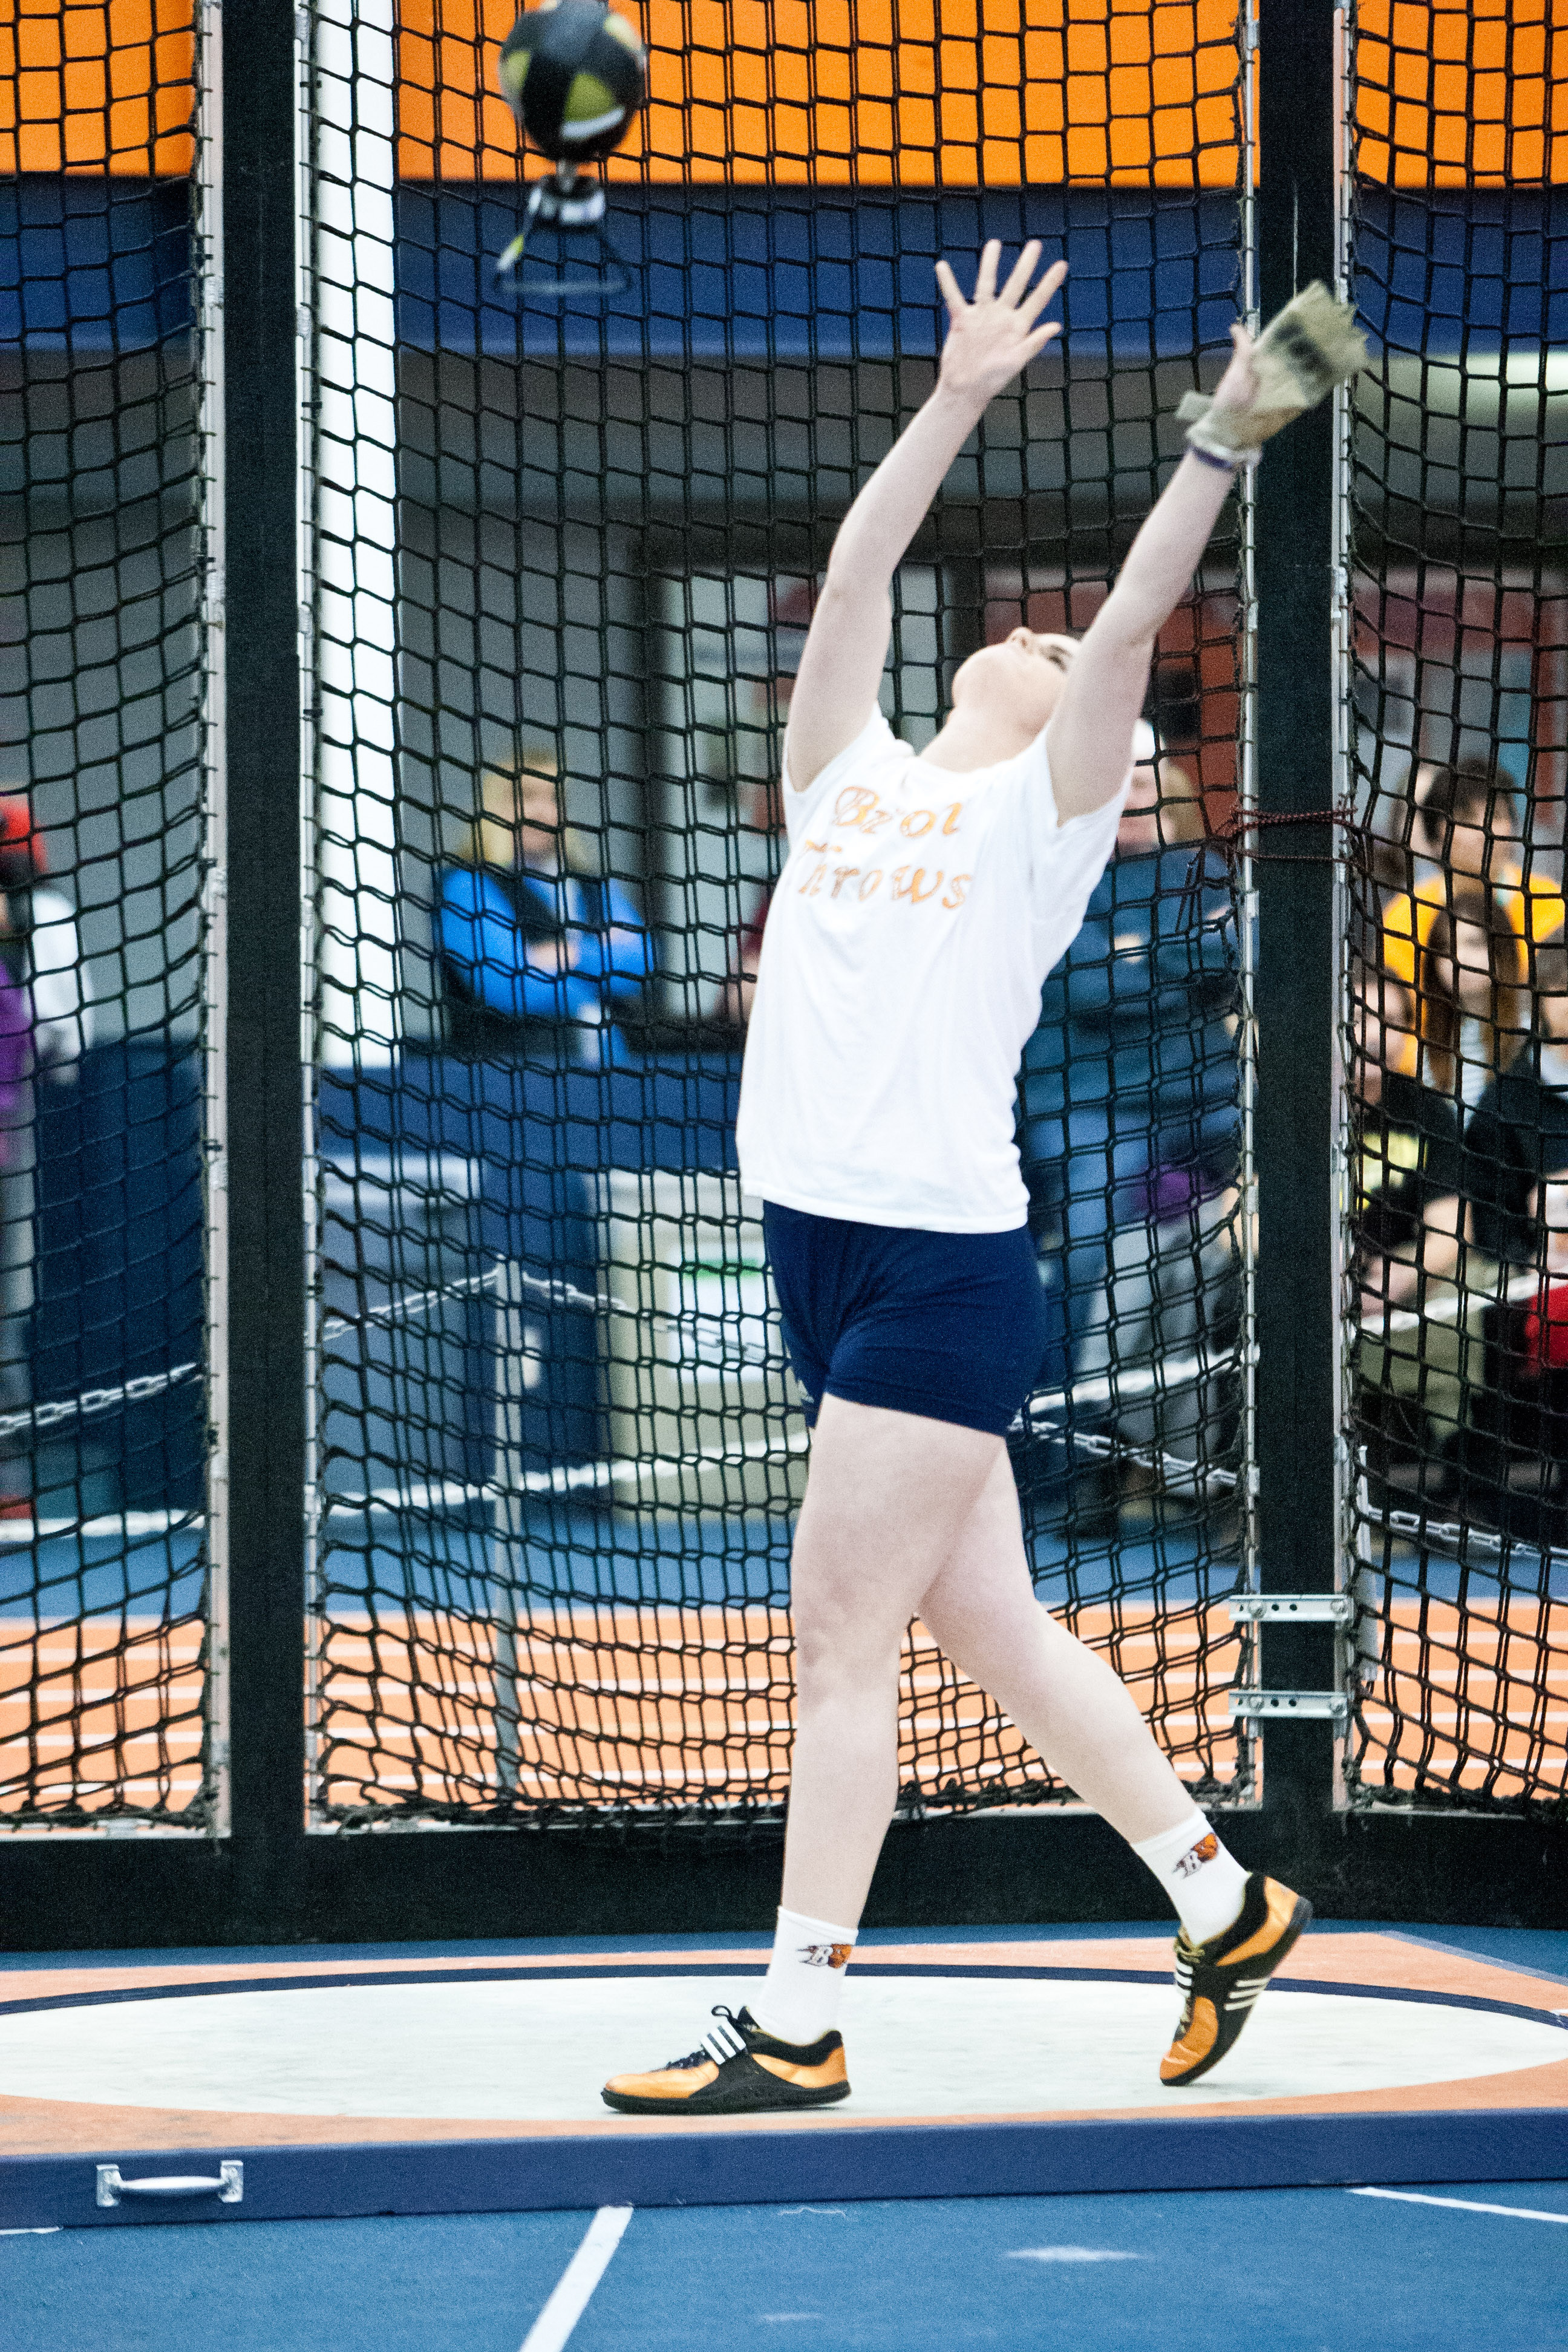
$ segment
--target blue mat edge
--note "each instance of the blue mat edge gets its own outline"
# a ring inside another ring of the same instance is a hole
[[[276,1944],[0,1952],[0,1975],[60,1969],[78,1972],[125,1969],[403,1960],[466,1961],[582,1955],[751,1949],[764,1955],[771,1949],[772,1930],[753,1927],[700,1931],[342,1943],[320,1942]],[[1568,1930],[1469,1928],[1442,1924],[1331,1918],[1315,1918],[1307,1934],[1384,1934],[1456,1957],[1478,1958],[1515,1972],[1568,1980]],[[868,1953],[881,1946],[1172,1939],[1176,1929],[1174,1916],[1134,1922],[1043,1922],[936,1927],[876,1927],[861,1930],[858,1948]],[[1527,1956],[1550,1944],[1552,1960],[1538,1964]]]
[[[1068,2194],[1568,2179],[1568,2112],[1559,2109],[1475,2110],[1312,2116],[917,2125],[747,2133],[636,2133],[407,2143],[396,2142],[0,2158],[0,2227],[112,2226],[593,2209],[605,2204],[663,2207]],[[228,2207],[203,2200],[97,2207],[96,2164],[113,2161],[127,2174],[214,2174],[218,2161],[237,2157],[245,2166],[243,2203]]]

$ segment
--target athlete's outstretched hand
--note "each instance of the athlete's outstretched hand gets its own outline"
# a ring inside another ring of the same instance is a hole
[[[949,311],[950,324],[942,354],[939,380],[942,388],[982,408],[1061,331],[1059,322],[1036,323],[1068,273],[1065,260],[1055,263],[1031,289],[1030,283],[1043,250],[1038,239],[1026,244],[1000,293],[995,287],[1002,248],[999,240],[990,240],[982,252],[973,301],[966,301],[945,258],[936,263],[936,276]]]
[[[1040,314],[1067,275],[1066,263],[1056,263],[1031,287],[1042,253],[1038,240],[1026,245],[1001,292],[995,289],[1002,247],[993,240],[981,256],[973,301],[965,300],[946,261],[937,263],[937,277],[951,316],[936,388],[858,493],[837,535],[791,697],[787,782],[800,792],[864,729],[877,697],[892,627],[889,583],[953,460],[987,404],[1060,331],[1057,322],[1039,323]]]

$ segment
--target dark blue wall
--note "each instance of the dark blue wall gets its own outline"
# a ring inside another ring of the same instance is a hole
[[[1064,305],[1069,343],[1127,362],[1219,345],[1234,310],[1236,205],[1226,194],[1057,187],[921,195],[790,189],[612,190],[608,229],[634,271],[629,292],[603,315],[518,310],[494,291],[493,261],[519,224],[516,196],[493,185],[403,186],[397,196],[398,333],[406,345],[500,355],[806,360],[931,356],[941,330],[931,265],[940,252],[968,256],[991,234],[1015,245],[1031,234],[1066,253],[1072,268]],[[1376,340],[1398,350],[1458,352],[1467,333],[1489,346],[1501,335],[1527,343],[1568,341],[1568,188],[1403,192],[1364,187],[1358,197],[1358,304]],[[189,329],[189,189],[184,182],[29,177],[0,184],[0,340],[37,351],[106,352],[143,347]]]
[[[45,1402],[164,1371],[203,1355],[203,1227],[198,1065],[194,1056],[160,1040],[96,1047],[83,1057],[76,1083],[37,1087],[37,1244],[33,1368],[34,1401]],[[200,1502],[205,1449],[202,1384],[191,1381],[163,1395],[77,1423],[89,1457],[119,1461],[119,1499],[127,1508],[194,1507]]]
[[[66,1400],[202,1357],[203,1256],[199,1069],[195,1055],[159,1039],[98,1046],[83,1057],[76,1084],[38,1087],[38,1245],[32,1370],[35,1401]],[[504,1256],[595,1296],[601,1289],[595,1178],[608,1168],[732,1169],[738,1064],[722,1060],[600,1072],[500,1069],[411,1053],[390,1070],[353,1077],[324,1074],[318,1102],[321,1155],[340,1171],[395,1148],[455,1153],[480,1164],[481,1192],[468,1234],[468,1273]],[[199,1383],[76,1423],[97,1462],[106,1455],[126,1508],[198,1506],[205,1433]],[[602,1452],[596,1319],[590,1311],[529,1307],[529,1321],[543,1328],[547,1380],[526,1398],[523,1452],[527,1467],[596,1458]],[[430,1432],[431,1454],[419,1475],[483,1476],[490,1443],[490,1306],[479,1301],[458,1315],[466,1334],[464,1424]],[[393,1383],[395,1353],[380,1330],[346,1361],[346,1399]],[[368,1463],[345,1461],[334,1486],[363,1486]]]
[[[496,289],[493,263],[518,229],[521,205],[512,192],[489,187],[405,188],[398,193],[398,324],[405,344],[509,356],[790,361],[933,357],[940,344],[942,307],[932,271],[937,256],[971,257],[993,235],[1013,247],[1033,236],[1071,264],[1063,312],[1069,339],[1130,362],[1222,343],[1236,310],[1237,211],[1232,197],[1059,187],[894,198],[886,193],[718,188],[658,192],[611,189],[606,230],[631,270],[631,287],[599,316],[587,310],[519,309]],[[594,259],[592,240],[582,234],[557,247],[551,233],[537,240],[542,267],[558,251],[581,263]]]
[[[151,182],[85,175],[61,178],[29,176],[0,182],[0,343],[36,352],[110,352],[141,349],[189,331],[193,317],[190,258],[191,188],[183,179]]]

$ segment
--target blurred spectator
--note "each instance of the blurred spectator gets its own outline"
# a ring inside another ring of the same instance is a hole
[[[1488,1475],[1472,1481],[1470,1509],[1522,1539],[1557,1548],[1568,1538],[1568,1133],[1559,1133],[1553,1144],[1542,1141],[1538,1156],[1553,1172],[1529,1191],[1525,1214],[1536,1237],[1538,1284],[1534,1297],[1524,1306],[1500,1305],[1490,1314],[1493,1339],[1487,1368],[1492,1390],[1484,1423],[1499,1444],[1491,1460],[1479,1448],[1476,1470]]]
[[[1545,1122],[1539,1131],[1513,1136],[1514,1154],[1504,1188],[1517,1203],[1514,1213],[1498,1218],[1499,1239],[1519,1254],[1505,1269],[1512,1277],[1485,1311],[1486,1349],[1483,1389],[1477,1400],[1467,1458],[1463,1514],[1521,1540],[1557,1548],[1568,1540],[1568,1129],[1563,1100],[1542,1099]],[[1502,1136],[1483,1127],[1475,1150],[1467,1138],[1467,1164],[1481,1183],[1495,1171],[1489,1148]],[[1521,1192],[1521,1159],[1540,1168],[1541,1177]]]
[[[718,1018],[742,1029],[748,1024],[760,964],[763,939],[775,884],[768,882],[754,914],[737,937],[731,969],[718,1007]],[[776,774],[755,788],[750,822],[752,828],[773,839],[782,838],[784,828],[781,780]]]
[[[514,771],[485,771],[481,780],[481,808],[459,855],[443,871],[440,891],[439,960],[446,997],[447,1048],[464,1059],[578,1065],[613,1058],[605,1026],[617,1013],[635,1013],[655,966],[652,938],[620,884],[585,871],[570,857],[558,767],[552,753],[527,751]]]
[[[1373,824],[1369,841],[1370,875],[1380,911],[1395,899],[1413,895],[1417,884],[1417,858],[1412,839],[1418,810],[1438,769],[1436,761],[1413,760],[1393,793],[1378,793],[1373,806]]]
[[[43,836],[35,828],[29,805],[24,796],[0,798],[0,892],[4,892],[9,912],[0,950],[12,980],[31,992],[34,1066],[37,1074],[58,1084],[73,1081],[81,1055],[92,1044],[93,1014],[90,982],[81,954],[75,911],[68,898],[47,884],[47,860]]]
[[[1361,1328],[1354,1356],[1354,1417],[1363,1467],[1382,1482],[1417,1488],[1428,1500],[1446,1486],[1465,1421],[1468,1374],[1478,1334],[1467,1328],[1466,1297],[1455,1278],[1463,1245],[1460,1118],[1455,1098],[1425,1083],[1414,1071],[1416,1010],[1414,993],[1396,979],[1374,971],[1362,975],[1352,1026],[1352,1277],[1360,1296]]]
[[[1416,984],[1418,961],[1440,913],[1458,911],[1460,903],[1489,896],[1521,943],[1532,947],[1563,929],[1565,908],[1561,887],[1528,871],[1515,792],[1507,772],[1482,758],[1468,758],[1450,765],[1414,762],[1405,782],[1411,804],[1408,839],[1426,869],[1411,889],[1394,894],[1384,908],[1384,961],[1389,971],[1410,985]]]
[[[1532,1034],[1516,1058],[1492,1079],[1475,1108],[1464,1137],[1464,1181],[1478,1244],[1489,1255],[1518,1270],[1540,1265],[1544,1236],[1530,1203],[1538,1190],[1568,1166],[1568,947],[1556,940],[1535,950]]]
[[[91,997],[73,908],[63,894],[47,885],[47,852],[26,796],[0,798],[0,1413],[24,1413],[32,1401],[31,1352],[35,1291],[37,1173],[34,1084],[73,1084],[92,1035]],[[31,1516],[31,1445],[26,1431],[0,1436],[0,1518]]]
[[[25,1413],[32,1400],[30,1355],[34,1245],[33,1136],[27,1080],[32,1060],[32,1020],[28,991],[0,955],[0,1417]],[[31,1517],[30,1432],[0,1428],[0,1520]],[[11,917],[7,900],[0,896],[0,946],[11,938]]]
[[[1089,900],[1082,929],[1043,991],[1041,1020],[1022,1058],[1023,1167],[1031,1190],[1031,1227],[1058,1277],[1067,1368],[1079,1364],[1097,1297],[1111,1274],[1110,1240],[1116,1224],[1160,1224],[1211,1198],[1235,1180],[1238,1133],[1236,1038],[1239,955],[1230,870],[1220,850],[1204,846],[1204,815],[1186,771],[1161,756],[1146,724],[1134,745],[1135,761],[1114,857]]]
[[[1491,893],[1470,893],[1436,914],[1418,958],[1422,1076],[1467,1109],[1477,1105],[1490,1081],[1513,1061],[1529,1025],[1526,947],[1514,928],[1510,911]]]
[[[1452,1273],[1460,1248],[1461,1129],[1458,1109],[1452,1097],[1425,1083],[1413,1072],[1415,1008],[1413,993],[1397,981],[1376,973],[1366,975],[1354,1011],[1354,1151],[1353,1270],[1366,1322],[1415,1297],[1423,1276]]]

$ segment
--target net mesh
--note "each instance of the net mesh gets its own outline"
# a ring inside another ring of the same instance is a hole
[[[1048,8],[1030,27],[910,7],[644,9],[651,103],[611,163],[604,232],[534,239],[521,299],[496,280],[532,176],[493,79],[510,7],[377,8],[316,0],[313,39],[319,1170],[311,1803],[321,1819],[776,1815],[784,1799],[791,1717],[787,1555],[806,1445],[752,1202],[741,1197],[731,1135],[745,1018],[779,853],[778,741],[819,569],[848,499],[931,385],[940,338],[932,260],[1035,234],[1069,257],[1066,347],[994,405],[900,572],[883,708],[917,749],[932,735],[955,662],[1015,625],[1082,628],[1175,456],[1179,394],[1216,373],[1240,287],[1241,85],[1229,5]],[[1237,521],[1161,640],[1145,799],[1067,966],[1053,976],[1019,1086],[1019,1131],[1055,1339],[1013,1450],[1040,1595],[1112,1658],[1201,1796],[1237,1796],[1250,1785],[1226,1706],[1242,1656],[1224,1603],[1241,1561],[1241,931],[1228,863],[1205,839],[1235,805],[1241,669]],[[1068,1798],[916,1624],[904,1659],[904,1805],[952,1810]]]
[[[955,466],[899,582],[884,707],[907,740],[937,725],[953,667],[1018,619],[1079,628],[1089,618],[1176,448],[1169,423],[1193,380],[1210,381],[1240,287],[1245,182],[1242,71],[1230,5],[749,11],[646,0],[651,103],[605,169],[605,236],[536,239],[530,268],[561,285],[498,284],[537,162],[521,160],[492,63],[511,11],[492,0],[315,0],[309,47],[309,719],[316,802],[310,1801],[318,1820],[776,1816],[794,1706],[789,1659],[789,1533],[805,1468],[797,1400],[782,1351],[756,1206],[741,1197],[732,1118],[755,957],[777,866],[777,747],[816,583],[842,510],[932,381],[940,335],[931,263],[992,236],[1065,250],[1068,333]],[[1347,1774],[1353,1799],[1541,1808],[1562,1803],[1568,1003],[1563,950],[1568,590],[1558,556],[1564,337],[1555,0],[1399,7],[1361,0],[1351,194],[1354,283],[1381,360],[1354,422],[1347,1393],[1357,1628]],[[205,269],[195,18],[177,5],[18,11],[0,26],[0,1822],[213,1828],[217,1532],[205,1519]],[[1225,1601],[1244,1557],[1244,969],[1250,951],[1228,861],[1215,843],[1237,787],[1246,614],[1237,521],[1225,526],[1158,649],[1151,807],[1051,980],[1019,1082],[1019,1137],[1055,1335],[1011,1444],[1040,1596],[1109,1654],[1203,1799],[1246,1797],[1253,1763],[1225,1697],[1252,1670]],[[905,1809],[1057,1802],[1069,1796],[915,1625],[901,1708]]]
[[[1359,1604],[1350,1779],[1358,1799],[1560,1809],[1568,1753],[1563,1326],[1568,1208],[1568,976],[1563,955],[1564,748],[1568,741],[1568,584],[1554,548],[1561,540],[1568,229],[1557,121],[1568,58],[1552,6],[1388,8],[1360,8],[1353,252],[1361,309],[1384,350],[1382,370],[1364,381],[1354,438],[1354,765],[1363,853],[1353,864],[1350,935],[1351,1193],[1346,1247],[1359,1330],[1349,1362],[1346,1429],[1354,1464],[1352,1570]]]
[[[209,1589],[202,1512],[205,1433],[200,1057],[204,1040],[203,504],[196,286],[195,38],[189,8],[135,9],[31,5],[0,26],[0,1823],[12,1831],[141,1822],[209,1827],[217,1793],[206,1724]]]

